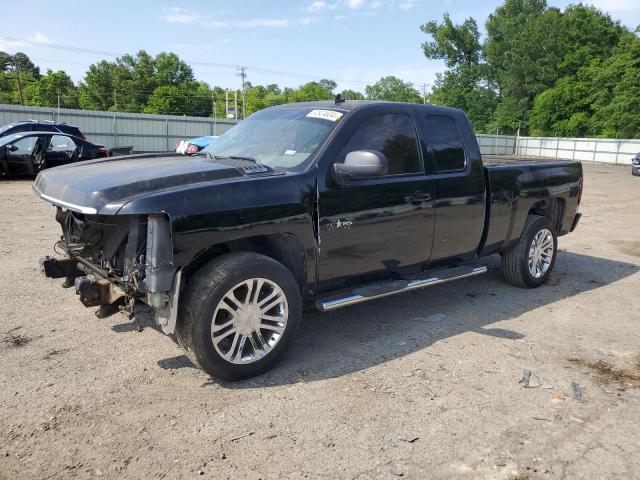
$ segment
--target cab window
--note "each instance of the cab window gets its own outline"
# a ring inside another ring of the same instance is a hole
[[[413,121],[408,115],[392,113],[382,114],[367,119],[356,129],[347,142],[344,149],[344,154],[358,150],[375,150],[381,152],[386,156],[389,166],[388,175],[396,175],[418,173],[423,172],[418,151],[418,144]]]
[[[436,173],[444,172],[457,171],[464,169],[466,164],[464,145],[460,131],[452,118],[440,115],[431,115],[426,117],[424,124],[424,134],[432,152]]]
[[[50,144],[48,151],[56,153],[71,153],[75,151],[76,145],[71,138],[65,136],[57,135],[53,135]]]

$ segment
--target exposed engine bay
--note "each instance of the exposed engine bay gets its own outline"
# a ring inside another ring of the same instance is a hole
[[[101,308],[96,315],[103,317],[124,309],[132,317],[136,300],[142,301],[156,309],[156,321],[166,330],[172,331],[176,312],[171,310],[171,305],[177,301],[180,277],[173,265],[173,248],[170,219],[164,214],[138,215],[89,215],[57,207],[56,219],[62,228],[62,238],[55,244],[55,251],[65,258],[44,258],[40,264],[49,278],[65,278],[65,287],[74,286],[83,304],[88,307],[97,306]],[[172,303],[173,292],[175,297]]]

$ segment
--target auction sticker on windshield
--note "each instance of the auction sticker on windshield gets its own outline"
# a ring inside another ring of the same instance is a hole
[[[315,118],[327,120],[334,122],[338,121],[343,115],[343,113],[336,111],[329,110],[315,109],[308,113],[305,117],[311,118]]]

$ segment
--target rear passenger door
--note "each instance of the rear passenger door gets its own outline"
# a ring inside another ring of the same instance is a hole
[[[70,137],[63,135],[51,135],[49,145],[47,149],[46,158],[47,164],[51,166],[56,165],[61,165],[70,162],[74,160],[77,148],[78,148],[76,144]]]
[[[452,115],[432,113],[421,111],[420,132],[426,151],[428,173],[435,183],[435,227],[430,261],[431,265],[467,260],[474,257],[481,241],[485,218],[485,184],[484,171],[478,152],[477,157],[474,150],[465,145],[465,126],[468,130],[466,136],[473,135],[468,126]]]
[[[329,159],[340,164],[349,152],[360,150],[374,150],[384,153],[389,163],[388,175],[381,177],[352,180],[343,186],[331,180],[330,168],[326,170],[327,183],[319,186],[319,226],[320,248],[319,266],[320,288],[335,288],[351,277],[369,273],[374,274],[379,278],[390,277],[419,269],[428,259],[433,231],[433,182],[425,176],[413,113],[411,109],[388,106],[360,113],[342,133],[343,139],[336,147],[336,154]]]

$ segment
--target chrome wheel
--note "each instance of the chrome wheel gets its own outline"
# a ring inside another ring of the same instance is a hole
[[[273,281],[263,278],[254,278],[242,282],[230,289],[223,297],[216,307],[211,324],[211,337],[215,349],[220,356],[227,361],[234,364],[244,364],[256,362],[267,355],[274,348],[281,338],[285,330],[288,317],[288,305],[286,297],[282,289]]]
[[[528,266],[530,274],[535,278],[538,279],[545,275],[549,269],[554,255],[554,242],[552,233],[548,229],[544,228],[536,234],[531,244],[528,256]]]

